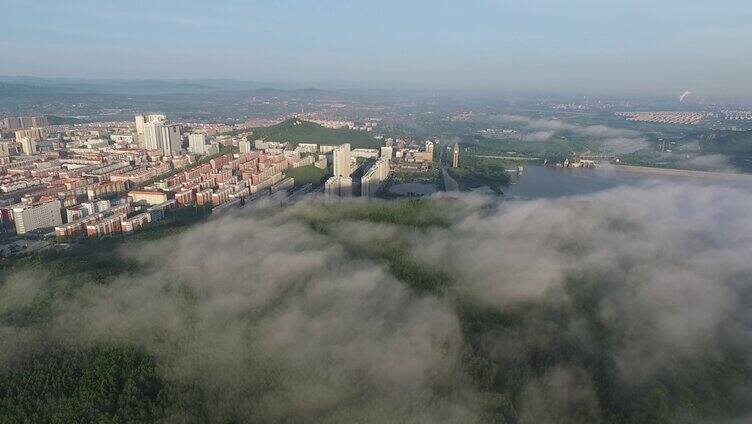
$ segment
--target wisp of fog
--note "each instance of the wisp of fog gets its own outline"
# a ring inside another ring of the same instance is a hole
[[[508,201],[464,195],[421,202],[439,208],[444,224],[418,226],[355,212],[371,206],[355,200],[332,207],[314,201],[222,216],[162,240],[127,243],[114,254],[136,265],[105,285],[83,279],[70,291],[60,294],[53,279],[32,269],[8,274],[0,287],[0,371],[14,366],[20,358],[49,344],[73,350],[106,344],[136,346],[155,359],[160,377],[170,383],[199,388],[208,416],[217,421],[272,422],[553,422],[596,422],[641,417],[627,404],[663,386],[673,419],[715,416],[718,421],[746,416],[752,404],[752,302],[752,196],[729,188],[685,185],[616,188],[591,195],[548,200]],[[691,392],[712,377],[731,379],[728,386],[712,388],[728,396],[721,412],[691,407],[685,397],[671,397],[674,388],[685,384]],[[42,298],[47,299],[44,318],[22,324],[10,317]],[[405,275],[413,270],[442,280],[436,287],[415,287]],[[732,361],[740,370],[735,377],[708,372]],[[192,420],[176,408],[166,420]],[[539,131],[557,130],[538,122],[529,124]],[[585,128],[580,130],[602,133],[603,128]]]

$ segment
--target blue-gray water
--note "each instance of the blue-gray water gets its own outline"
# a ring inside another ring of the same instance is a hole
[[[614,168],[608,165],[604,165],[594,169],[562,169],[532,165],[528,165],[515,183],[503,190],[506,198],[520,199],[551,198],[592,193],[621,186],[638,186],[648,184],[684,184],[715,185],[738,188],[752,192],[752,184],[748,181],[721,181],[713,179],[693,177],[657,175],[630,172]]]

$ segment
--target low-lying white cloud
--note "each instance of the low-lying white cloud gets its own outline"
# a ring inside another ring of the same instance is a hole
[[[365,205],[343,201],[336,209],[300,203],[286,208],[221,217],[168,239],[129,245],[116,254],[137,262],[139,268],[105,285],[87,283],[54,300],[49,321],[25,326],[4,318],[48,295],[51,282],[33,272],[15,273],[0,285],[0,334],[6,342],[0,349],[0,370],[44,341],[76,348],[108,343],[136,345],[154,357],[165,381],[198,386],[217,401],[205,405],[211,415],[260,422],[479,422],[488,416],[489,399],[502,396],[515,407],[518,422],[598,420],[609,414],[597,384],[606,384],[625,393],[670,375],[679,363],[701,368],[708,361],[724,361],[734,351],[752,365],[752,318],[748,305],[752,271],[752,196],[734,189],[679,184],[615,189],[591,195],[551,200],[497,202],[490,198],[460,197],[442,215],[451,219],[450,225],[422,228],[365,221],[366,215],[350,212]],[[446,278],[447,286],[435,291],[416,291],[400,273],[413,269]],[[607,358],[608,380],[588,365],[594,356]],[[491,389],[475,377],[480,366],[493,382]],[[397,272],[390,260],[395,257],[410,267]],[[483,311],[480,316],[467,320],[468,311]],[[545,353],[551,362],[536,362]],[[489,321],[483,313],[501,317]]]
[[[568,122],[558,119],[529,117],[531,116],[505,114],[493,119],[501,124],[517,126],[528,132],[522,136],[523,140],[530,141],[546,141],[558,135],[568,133],[593,139],[600,142],[600,150],[605,153],[618,155],[631,153],[649,146],[639,131],[609,127],[605,125],[581,125]]]
[[[555,131],[536,131],[522,135],[522,139],[525,141],[538,142],[547,141],[551,139],[555,135]]]

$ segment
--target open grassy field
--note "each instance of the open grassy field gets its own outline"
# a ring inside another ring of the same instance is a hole
[[[327,177],[327,171],[319,168],[313,165],[306,166],[295,168],[289,168],[283,172],[286,176],[294,178],[295,183],[295,187],[301,186],[310,183],[317,185],[321,183]]]

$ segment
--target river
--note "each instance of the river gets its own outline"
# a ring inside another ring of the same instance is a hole
[[[637,186],[649,184],[667,184],[688,183],[702,185],[717,185],[738,188],[752,192],[752,183],[748,176],[743,176],[736,180],[722,180],[690,176],[656,175],[643,172],[633,172],[617,168],[607,164],[603,164],[594,169],[564,169],[534,165],[527,165],[515,183],[504,189],[505,198],[520,199],[551,198],[592,193],[621,186]]]

